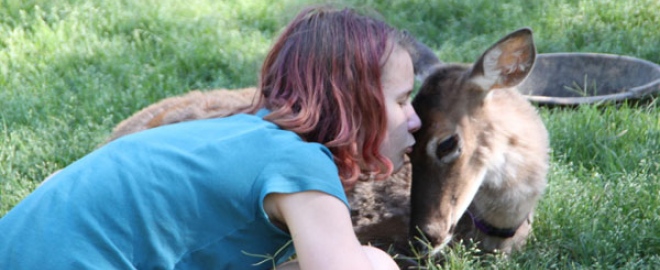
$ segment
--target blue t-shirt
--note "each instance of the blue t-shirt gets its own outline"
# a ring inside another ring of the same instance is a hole
[[[281,263],[293,254],[292,236],[271,224],[263,208],[263,199],[269,193],[288,193],[315,190],[333,195],[348,205],[331,152],[322,144],[305,142],[293,132],[282,130],[272,123],[253,115],[240,114],[232,117],[194,121],[160,127],[120,138],[78,160],[47,181],[0,219],[0,269],[258,269],[271,269],[274,263]],[[264,256],[278,256],[259,265]]]

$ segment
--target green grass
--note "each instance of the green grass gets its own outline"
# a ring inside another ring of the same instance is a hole
[[[255,0],[218,1],[204,0],[176,1],[171,0],[117,1],[87,0],[2,0],[0,4],[0,217],[29,193],[49,174],[93,150],[118,122],[150,103],[194,89],[234,88],[254,85],[260,62],[279,31],[306,0],[277,1]],[[470,268],[497,269],[652,269],[660,265],[660,101],[653,100],[647,104],[588,106],[572,109],[540,109],[551,136],[552,155],[548,189],[536,212],[535,230],[525,251],[505,259],[500,256],[477,257],[474,250],[459,247],[445,252],[446,263],[441,265],[431,260],[431,268],[452,269]],[[596,52],[630,55],[660,64],[660,1],[581,0],[512,1],[464,0],[346,1],[340,3],[376,10],[392,25],[407,29],[435,50],[438,56],[445,62],[470,62],[495,41],[510,31],[526,26],[533,28],[539,52]]]

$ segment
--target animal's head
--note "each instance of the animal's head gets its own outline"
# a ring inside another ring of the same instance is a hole
[[[407,31],[403,31],[402,36],[402,40],[400,43],[409,53],[413,62],[414,72],[416,80],[422,81],[438,66],[442,64],[442,63],[430,48],[424,44],[420,42],[411,34]]]
[[[436,66],[426,78],[414,100],[413,105],[422,122],[422,128],[415,134],[416,144],[410,157],[413,165],[413,179],[411,200],[412,208],[410,229],[413,236],[428,240],[437,250],[449,242],[457,224],[477,192],[486,172],[483,149],[488,142],[483,138],[488,135],[489,123],[482,121],[484,113],[482,109],[493,90],[516,86],[529,74],[535,60],[536,52],[530,29],[524,28],[511,33],[487,49],[473,65],[445,64]]]

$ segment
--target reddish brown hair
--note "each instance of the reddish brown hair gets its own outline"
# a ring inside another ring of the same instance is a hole
[[[401,38],[400,33],[382,21],[362,15],[351,9],[334,9],[327,7],[316,7],[303,10],[284,30],[267,56],[261,69],[260,82],[261,95],[253,110],[265,107],[272,112],[264,118],[283,128],[297,133],[306,141],[322,143],[331,150],[345,188],[352,188],[361,173],[361,168],[376,175],[378,179],[385,179],[392,171],[392,163],[379,153],[379,148],[386,133],[386,115],[381,82],[382,68],[393,47]]]

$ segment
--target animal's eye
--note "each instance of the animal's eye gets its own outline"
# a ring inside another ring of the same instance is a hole
[[[436,157],[444,161],[452,161],[447,159],[452,159],[456,155],[459,150],[459,140],[458,135],[454,134],[441,142],[437,144],[436,151]]]

